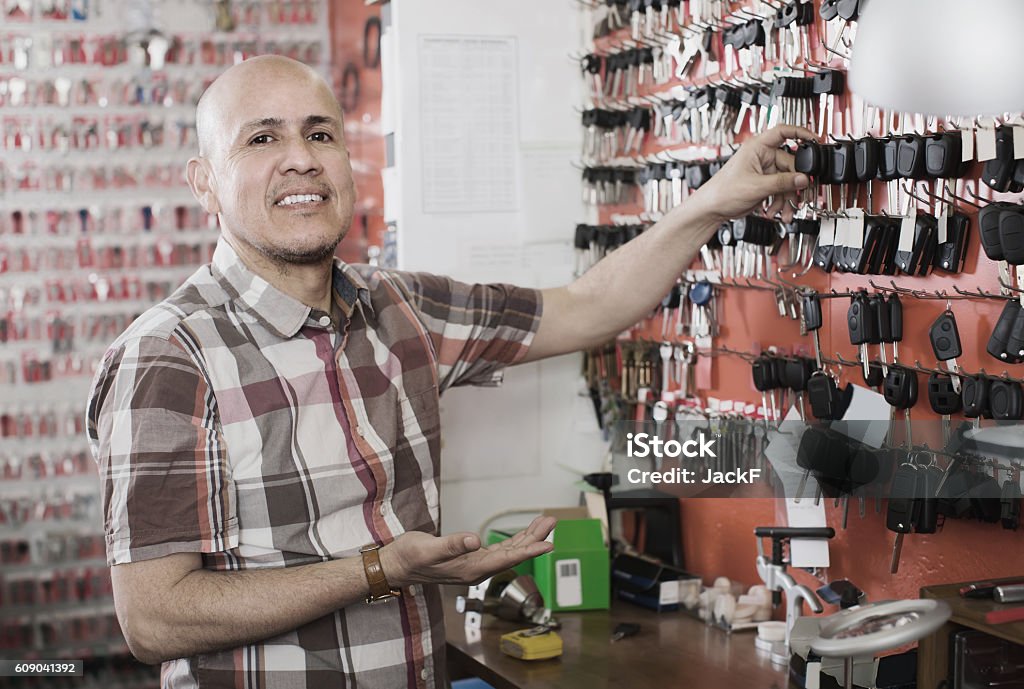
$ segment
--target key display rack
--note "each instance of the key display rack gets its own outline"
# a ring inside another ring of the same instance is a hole
[[[850,382],[877,389],[894,410],[885,450],[873,456],[875,481],[889,486],[898,466],[914,482],[908,509],[925,503],[938,518],[892,520],[900,503],[850,519],[849,530],[869,537],[836,536],[849,547],[833,555],[833,567],[849,567],[872,599],[917,596],[920,580],[888,573],[894,535],[907,533],[904,565],[937,582],[1017,570],[1024,564],[1009,544],[1019,523],[1020,459],[956,443],[971,428],[1021,420],[1024,349],[1024,258],[1017,253],[1024,184],[1024,120],[1018,112],[995,118],[930,117],[878,109],[849,92],[846,75],[857,36],[858,1],[579,0],[591,42],[576,58],[589,97],[579,116],[585,139],[581,157],[582,198],[588,214],[574,232],[577,274],[638,235],[710,180],[745,140],[777,124],[799,124],[819,134],[819,142],[791,143],[797,169],[812,178],[791,224],[758,213],[724,224],[652,316],[615,341],[586,355],[583,368],[605,428],[620,420],[654,422],[670,428],[673,420],[744,424],[751,431],[745,460],[752,463],[767,442],[759,429],[777,424],[792,404],[808,420],[836,418],[845,410],[844,387]],[[723,530],[721,540],[750,538],[733,507],[702,505],[703,522]],[[865,466],[862,448],[844,449],[842,472]],[[846,521],[829,495],[828,522]],[[828,478],[826,467],[809,466],[818,478]]]
[[[85,678],[0,680],[6,686],[61,687],[156,687],[158,669],[139,665],[129,656],[115,618],[103,536],[98,477],[83,430],[85,397],[99,355],[136,315],[167,295],[212,254],[218,233],[215,221],[196,204],[183,180],[184,165],[195,149],[194,105],[205,88],[223,69],[251,55],[270,53],[289,55],[328,73],[330,54],[328,6],[324,0],[276,2],[77,0],[3,0],[0,4],[0,470],[0,657],[24,659],[85,658]]]

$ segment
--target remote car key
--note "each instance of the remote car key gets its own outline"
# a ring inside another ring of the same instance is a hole
[[[1015,421],[1022,419],[1022,402],[1024,402],[1024,392],[1018,382],[1002,379],[994,379],[991,384],[989,394],[989,402],[993,418],[1000,421]]]
[[[886,528],[896,533],[892,555],[890,572],[894,574],[898,571],[904,535],[912,532],[918,517],[920,508],[918,488],[918,468],[913,463],[904,463],[897,470],[893,479],[886,516]]]
[[[1024,321],[1021,317],[1024,313],[1019,301],[1014,299],[1006,302],[1002,311],[996,322],[986,348],[987,353],[994,358],[1001,361],[1010,361],[1009,338],[1017,320]]]
[[[977,419],[985,415],[989,405],[989,397],[990,381],[985,375],[963,377],[961,394],[963,407],[963,413],[965,417]]]
[[[936,359],[941,362],[945,362],[949,371],[953,374],[954,385],[959,392],[959,378],[954,374],[958,373],[957,357],[962,356],[962,347],[955,317],[952,311],[947,308],[932,325],[929,330],[929,337]]]

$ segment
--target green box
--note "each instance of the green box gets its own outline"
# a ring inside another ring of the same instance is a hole
[[[610,566],[608,549],[604,544],[601,521],[597,519],[563,519],[558,521],[553,534],[554,550],[533,560],[533,574],[546,606],[555,611],[608,609],[610,596]]]
[[[490,546],[512,537],[512,536],[520,530],[508,531],[500,529],[490,529],[487,534],[486,545]],[[534,559],[529,559],[514,567],[513,570],[519,575],[528,575],[532,576],[534,573]]]

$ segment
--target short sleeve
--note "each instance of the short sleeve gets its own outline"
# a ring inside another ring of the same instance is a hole
[[[541,291],[504,284],[466,284],[446,277],[423,273],[389,271],[407,291],[412,304],[430,335],[438,361],[440,389],[460,385],[497,385],[501,382],[503,368],[518,362],[526,355],[540,322],[542,310]]]
[[[91,450],[99,469],[108,564],[115,565],[185,552],[214,553],[238,547],[238,531],[227,457],[218,423],[215,400],[199,368],[177,340],[146,335],[111,347],[100,364],[89,397],[86,422]]]

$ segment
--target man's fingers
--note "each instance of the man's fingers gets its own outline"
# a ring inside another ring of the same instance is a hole
[[[442,537],[442,552],[447,559],[451,559],[478,550],[481,544],[478,535],[467,532],[464,532]]]
[[[505,542],[504,546],[511,547],[517,547],[530,540],[542,540],[547,537],[557,520],[552,517],[541,516],[534,519],[527,528],[519,532]]]
[[[554,517],[547,516],[536,519],[530,526],[528,530],[533,536],[539,540],[543,540],[549,535],[556,525],[557,521]]]
[[[795,172],[795,156],[784,149],[775,149],[775,168],[780,172]]]
[[[815,133],[805,128],[791,125],[780,125],[765,132],[758,137],[761,143],[774,148],[778,147],[787,140],[797,139],[804,140],[817,141],[818,137]]]
[[[786,172],[782,173],[764,175],[758,180],[759,188],[759,193],[765,198],[772,196],[782,197],[803,189],[809,185],[810,181],[806,175],[798,173],[796,174]]]

